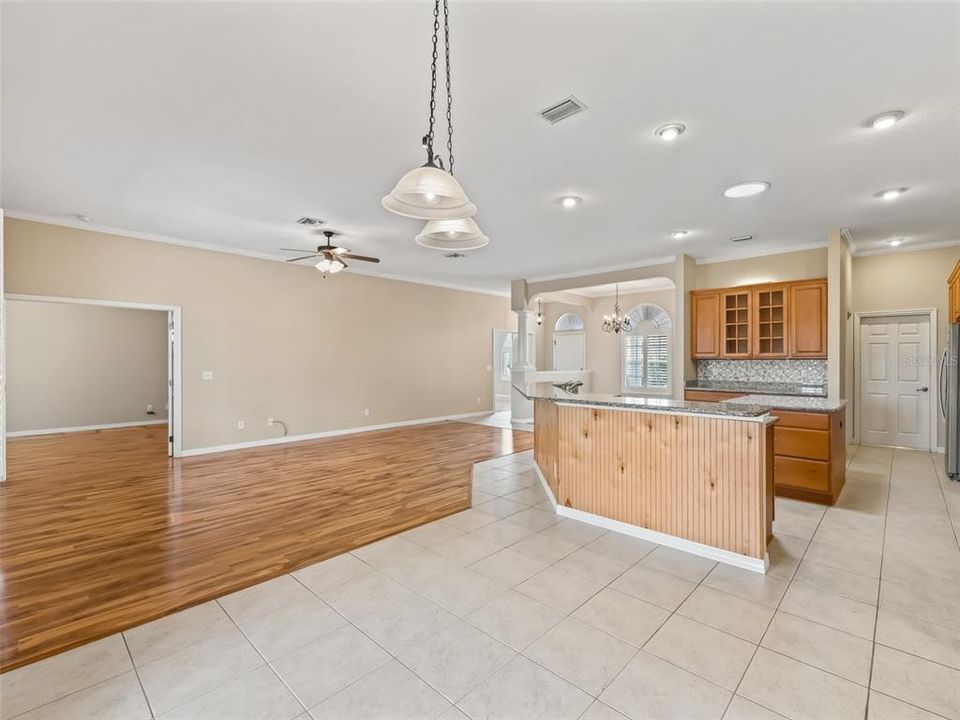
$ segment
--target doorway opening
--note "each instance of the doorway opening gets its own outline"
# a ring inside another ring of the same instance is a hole
[[[933,452],[937,447],[938,425],[934,395],[936,388],[936,309],[890,312],[858,313],[854,315],[856,420],[857,440],[862,444],[910,448]]]
[[[6,295],[6,350],[7,394],[5,426],[8,439],[91,431],[105,431],[148,426],[160,452],[179,458],[182,450],[180,307],[172,306],[28,295]]]

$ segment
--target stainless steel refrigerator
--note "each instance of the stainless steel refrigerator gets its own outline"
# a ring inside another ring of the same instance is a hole
[[[939,371],[939,399],[940,413],[945,420],[946,430],[945,446],[946,458],[946,471],[951,480],[960,480],[960,324],[952,323],[947,326],[945,351],[941,359]]]

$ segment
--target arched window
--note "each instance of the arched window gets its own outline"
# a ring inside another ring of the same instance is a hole
[[[582,319],[577,315],[573,313],[565,313],[559,317],[555,325],[555,332],[584,332],[584,325]]]
[[[642,304],[633,308],[628,314],[633,322],[634,329],[630,332],[622,334],[622,342],[623,390],[637,392],[670,393],[670,357],[672,322],[670,317],[664,309],[654,304]]]

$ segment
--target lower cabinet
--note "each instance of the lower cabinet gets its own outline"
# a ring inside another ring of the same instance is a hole
[[[779,421],[774,427],[774,482],[777,495],[824,504],[833,505],[842,490],[845,479],[845,455],[846,449],[843,422],[844,412],[840,410],[833,412],[802,412],[774,411]]]

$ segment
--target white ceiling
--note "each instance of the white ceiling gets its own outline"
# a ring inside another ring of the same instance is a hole
[[[624,295],[631,293],[646,292],[675,289],[675,285],[669,278],[648,278],[623,282],[615,284],[598,285],[564,291],[577,295],[594,298],[612,296],[618,292]]]
[[[432,3],[168,3],[3,2],[3,205],[15,213],[67,220],[79,212],[98,225],[264,254],[317,242],[292,222],[303,214],[325,218],[353,251],[383,257],[377,273],[503,291],[511,278],[532,278],[620,266],[684,252],[702,259],[745,253],[728,238],[752,233],[751,253],[823,242],[829,228],[850,227],[859,251],[882,248],[889,237],[907,237],[904,247],[955,242],[960,238],[960,9],[957,3],[720,3],[452,2],[456,174],[480,209],[477,219],[492,243],[464,259],[450,260],[413,243],[420,224],[383,211],[379,201],[404,171],[423,162],[418,140],[424,131]],[[590,110],[552,127],[537,116],[540,110],[574,93]],[[774,187],[761,197],[733,202],[720,196],[726,184],[743,179],[768,179]],[[907,110],[906,120],[885,133],[863,128],[866,118],[893,107]],[[666,122],[685,122],[688,131],[673,145],[654,140],[653,129]],[[873,193],[895,185],[912,188],[899,201],[885,204]],[[566,212],[553,201],[562,193],[583,196],[582,206]],[[667,235],[679,227],[692,232],[679,242]]]

